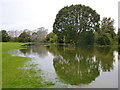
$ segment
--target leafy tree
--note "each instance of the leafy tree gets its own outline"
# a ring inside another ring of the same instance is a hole
[[[118,36],[117,34],[118,38],[118,45],[120,45],[120,27],[118,30]]]
[[[57,41],[57,35],[54,33],[53,32],[49,33],[46,37],[46,41],[52,43],[58,42]]]
[[[95,36],[97,37],[96,42],[97,44],[102,45],[109,45],[114,43],[115,37],[116,35],[114,31],[115,30],[113,24],[114,26],[114,20],[113,20],[110,18],[104,17],[102,21],[101,22],[101,27],[99,32],[98,33],[99,36]]]
[[[94,43],[94,33],[91,31],[86,31],[88,32],[84,31],[82,33],[81,31],[80,37],[80,41],[77,42],[77,45],[93,45]]]
[[[23,31],[19,36],[18,39],[19,42],[30,42],[30,35]]]
[[[99,35],[96,41],[97,44],[100,45],[110,45],[111,43],[110,38],[105,34],[101,34],[103,35]]]
[[[0,42],[2,42],[2,32],[0,30]]]
[[[109,17],[110,18],[104,17],[102,21],[101,22],[101,29],[102,33],[109,33],[111,38],[113,39],[115,35],[114,29],[115,31],[114,24],[114,20],[113,20]]]
[[[18,41],[19,37],[11,37],[10,40],[10,42],[18,42],[19,40]]]
[[[85,31],[84,34],[88,36],[85,36],[86,38],[83,38],[86,44],[86,42],[90,42],[87,44],[89,44],[93,43],[88,40],[85,39],[88,38],[89,40],[89,37],[88,32],[89,33],[90,33],[93,39],[94,37],[94,35],[92,36],[91,32],[93,33],[95,31],[99,31],[99,25],[100,15],[96,13],[97,12],[88,6],[82,5],[70,5],[72,6],[67,6],[61,9],[56,16],[55,23],[54,21],[53,27],[53,31],[56,35],[57,33],[58,38],[58,42],[62,42],[69,43],[78,44],[78,42],[82,43],[84,43],[84,42],[82,42],[83,40],[80,39],[82,35],[80,34],[83,34],[82,32]],[[80,41],[81,40],[81,42]]]
[[[1,30],[2,38],[2,42],[8,42],[10,40],[10,36],[8,34],[6,30]]]

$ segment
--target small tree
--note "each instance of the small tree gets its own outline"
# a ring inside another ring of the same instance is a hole
[[[102,44],[105,45],[109,45],[114,43],[115,37],[116,35],[114,31],[115,30],[114,25],[114,20],[113,20],[110,18],[104,17],[102,21],[101,22],[101,28],[99,33],[100,37],[98,38],[101,42],[101,44],[99,42],[100,45]],[[101,37],[102,40],[100,40]],[[100,41],[96,41],[98,42]]]
[[[107,35],[108,34],[101,34],[103,35],[99,35],[96,42],[98,45],[110,45],[111,44],[111,40],[110,39]]]
[[[57,35],[54,33],[53,32],[49,33],[46,37],[46,41],[52,43],[58,42],[57,41]]]
[[[23,32],[19,35],[18,40],[20,42],[30,42],[30,35],[25,32]]]
[[[114,20],[109,17],[110,18],[104,17],[102,21],[101,22],[101,31],[102,33],[106,33],[110,34],[110,36],[113,40],[115,36],[116,35],[114,31],[115,30],[114,25]]]
[[[8,34],[6,30],[1,30],[2,38],[2,42],[8,42],[10,40],[10,36]]]

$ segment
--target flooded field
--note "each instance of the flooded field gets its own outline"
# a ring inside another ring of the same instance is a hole
[[[40,45],[38,46],[33,46],[29,47],[26,49],[22,49],[12,50],[7,53],[9,53],[13,56],[30,57],[31,59],[23,64],[23,66],[17,67],[16,67],[18,70],[23,69],[27,70],[31,69],[35,72],[34,75],[35,76],[42,77],[43,81],[40,83],[49,82],[51,83],[51,85],[47,87],[60,88],[117,88],[118,86],[118,51],[110,47],[81,47],[83,48],[78,47],[74,47],[59,45],[54,45],[48,46]],[[32,78],[33,75],[30,74],[31,78]]]

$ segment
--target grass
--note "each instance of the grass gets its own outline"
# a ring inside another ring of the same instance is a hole
[[[7,51],[15,49],[19,49],[23,47],[20,46],[26,44],[24,43],[17,43],[10,42],[6,43],[1,43],[0,44],[2,44],[2,88],[37,88],[44,87],[48,85],[48,81],[47,83],[41,83],[42,79],[41,76],[36,76],[35,73],[40,73],[40,69],[38,72],[34,71],[34,66],[33,64],[33,68],[29,69],[18,69],[19,67],[23,67],[24,63],[30,60],[30,58],[24,57],[15,56],[11,56],[11,55],[7,53]]]
[[[0,43],[0,90],[2,89],[2,43]]]

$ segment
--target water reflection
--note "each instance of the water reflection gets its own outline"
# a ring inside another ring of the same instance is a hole
[[[89,84],[97,80],[95,79],[101,76],[102,76],[103,72],[111,72],[114,70],[114,66],[117,64],[114,64],[116,59],[114,59],[114,55],[113,53],[114,49],[110,47],[84,47],[80,48],[80,47],[61,46],[57,45],[47,46],[37,46],[39,45],[35,46],[29,47],[26,49],[15,50],[8,52],[11,53],[15,56],[18,56],[31,57],[32,59],[33,60],[28,63],[32,65],[34,64],[36,65],[35,69],[40,69],[43,71],[45,79],[51,82],[57,83],[58,85],[57,87],[64,84],[67,85],[76,85]],[[118,73],[112,73],[116,75]],[[115,79],[112,77],[111,77],[111,79]],[[102,83],[104,83],[104,78],[103,81]],[[58,83],[61,82],[63,83]],[[109,82],[112,83],[114,82]],[[112,76],[112,74],[110,75]],[[106,82],[107,84],[107,81]]]
[[[25,56],[29,51],[30,53],[30,51],[29,47],[28,49],[20,49],[20,50]]]
[[[100,48],[94,48],[90,47],[80,48],[74,47],[76,48],[70,47],[61,47],[56,46],[52,47],[47,47],[48,50],[55,55],[54,62],[54,64],[53,64],[57,74],[63,82],[73,85],[83,84],[87,84],[93,81],[100,75],[100,71],[105,72],[111,72],[109,71],[113,69],[113,61],[114,63],[113,56],[114,58],[112,51],[110,47]]]

